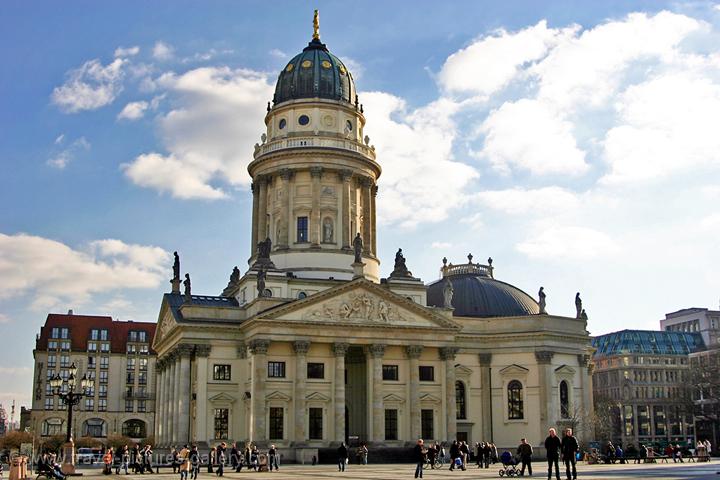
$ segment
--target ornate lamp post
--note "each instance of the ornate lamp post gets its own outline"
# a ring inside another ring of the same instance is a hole
[[[53,394],[59,397],[60,401],[67,405],[68,413],[66,439],[66,443],[63,447],[63,457],[64,457],[62,469],[65,474],[74,473],[75,469],[74,464],[74,443],[72,437],[72,423],[73,407],[79,404],[82,398],[89,396],[94,386],[94,381],[84,374],[78,386],[77,375],[77,368],[73,362],[69,369],[70,374],[67,380],[67,389],[63,389],[64,380],[58,374],[50,380],[51,389]]]

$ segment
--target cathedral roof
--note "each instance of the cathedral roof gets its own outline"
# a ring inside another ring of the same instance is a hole
[[[277,82],[273,101],[275,105],[292,100],[307,98],[320,98],[343,101],[351,104],[355,104],[356,91],[354,81],[351,74],[341,60],[334,56],[318,38],[314,38],[303,51],[290,60],[280,74]]]
[[[470,263],[459,265],[451,265],[444,267],[444,278],[429,285],[427,292],[427,302],[429,306],[443,307],[444,301],[443,291],[445,278],[449,280],[453,287],[452,305],[454,309],[453,315],[463,317],[505,317],[535,315],[539,313],[539,307],[536,301],[526,293],[513,285],[494,279],[492,275],[493,270],[491,262],[488,266]]]

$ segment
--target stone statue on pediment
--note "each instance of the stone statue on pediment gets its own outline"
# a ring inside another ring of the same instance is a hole
[[[544,287],[541,286],[538,293],[539,301],[538,300],[539,308],[539,314],[547,314],[546,307],[546,295],[544,291]]]
[[[580,297],[580,293],[578,292],[577,292],[575,297],[576,317],[577,319],[582,318],[581,315],[584,310],[583,311],[582,305],[582,301]]]
[[[362,263],[362,259],[363,241],[359,232],[358,232],[355,237],[353,241],[354,255],[354,263]]]
[[[183,281],[184,289],[184,302],[187,303],[191,303],[192,299],[191,294],[191,282],[189,273],[185,273],[185,280]]]
[[[445,308],[453,308],[452,302],[454,293],[454,289],[452,283],[449,278],[445,278],[444,282],[443,293],[443,297],[444,301],[443,306]]]
[[[408,269],[406,265],[406,260],[402,252],[402,248],[399,248],[395,256],[394,268],[390,276],[395,278],[400,277],[412,277],[412,273]]]

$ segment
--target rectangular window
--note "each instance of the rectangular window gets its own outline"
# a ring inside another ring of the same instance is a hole
[[[60,367],[63,368],[68,368],[70,365],[70,359],[69,355],[64,354],[60,356]]]
[[[54,355],[49,355],[47,361],[47,367],[50,368],[55,368],[56,366],[57,357]]]
[[[107,341],[109,338],[108,330],[106,329],[104,329],[100,331],[100,340],[105,341]]]
[[[44,385],[46,385],[46,389],[45,394],[47,396],[51,396],[52,394],[52,387],[50,383],[48,382]]]
[[[284,409],[281,407],[271,407],[269,412],[270,416],[269,421],[270,421],[269,430],[269,438],[274,440],[278,440],[283,439],[284,434],[283,430],[284,424]]]
[[[99,340],[99,330],[95,329],[92,329],[91,332],[91,339],[94,340]]]
[[[138,404],[137,409],[138,412],[142,413],[146,412],[146,400],[138,400]]]
[[[51,331],[51,338],[55,338],[54,339],[60,338],[59,335],[59,328],[57,327],[53,327]]]
[[[106,371],[101,371],[99,375],[99,383],[102,384],[107,384],[108,382],[108,372]]]
[[[98,410],[99,412],[103,412],[107,411],[107,399],[105,398],[100,398],[98,401]]]
[[[297,217],[297,242],[299,243],[308,242],[308,217]]]
[[[434,366],[419,366],[419,381],[427,381],[431,382],[434,381]],[[432,438],[431,436],[426,438]]]
[[[60,334],[60,338],[64,339],[68,339],[69,337],[69,329],[67,328],[61,328]]]
[[[385,440],[398,440],[398,411],[395,409],[385,409]]]
[[[147,396],[147,387],[145,386],[139,386],[137,389],[137,391],[136,396],[139,398],[146,398]]]
[[[321,440],[323,437],[323,408],[309,408],[309,439],[314,439]]]
[[[128,398],[132,398],[134,395],[134,386],[126,386],[126,397]]]
[[[399,369],[398,365],[383,365],[382,370],[383,380],[388,381],[399,381]]]
[[[227,364],[215,364],[213,368],[213,380],[220,381],[231,381],[231,365]]]
[[[145,355],[149,354],[149,346],[147,345],[141,345],[140,348],[139,353],[143,355]]]
[[[56,341],[49,341],[48,344],[48,350],[56,350],[58,347],[58,342]]]
[[[135,380],[135,376],[134,371],[128,371],[126,374],[126,383],[129,384],[134,384]]]
[[[421,433],[423,439],[433,439],[434,437],[433,426],[433,415],[434,413],[432,409],[421,409]]]
[[[109,367],[109,357],[105,356],[104,356],[100,358],[100,368],[103,369],[108,369]]]
[[[127,344],[127,353],[130,354],[135,354],[136,352],[136,346],[132,344]]]
[[[108,343],[102,343],[101,346],[101,352],[104,353],[108,353],[110,350],[110,344]]]
[[[268,377],[273,378],[285,378],[285,362],[280,362],[272,361],[268,363]]]
[[[143,331],[139,331],[138,334],[138,342],[144,343],[147,342],[147,332]]]
[[[141,385],[147,385],[147,372],[139,372],[138,375],[138,384]]]
[[[86,398],[85,401],[85,410],[88,411],[92,411],[94,408],[94,399],[92,398]]]
[[[324,363],[307,363],[307,378],[312,379],[324,379]]]
[[[228,435],[229,415],[229,410],[225,408],[215,408],[214,411],[214,439],[218,440],[222,439],[226,439],[230,436]]]
[[[137,342],[137,331],[131,331],[129,332],[128,341],[133,342]]]
[[[634,436],[634,426],[633,409],[632,405],[625,405],[623,414],[624,418],[624,427],[626,436]]]
[[[88,368],[92,369],[96,368],[97,365],[95,356],[88,356]]]
[[[88,352],[96,352],[97,350],[97,343],[95,342],[88,342],[87,348]]]
[[[46,397],[45,400],[45,407],[44,405],[45,410],[53,410],[54,408],[54,397]]]
[[[649,406],[637,406],[638,424],[638,436],[650,436],[650,427]]]
[[[138,363],[140,372],[141,371],[147,371],[148,367],[148,359],[146,358],[141,358]]]
[[[136,361],[135,363],[135,358],[127,358],[126,367],[127,370],[130,371],[134,371],[135,369]]]
[[[132,400],[126,400],[125,403],[125,412],[133,412],[134,410],[134,401]]]
[[[664,406],[660,405],[654,405],[653,408],[653,414],[655,433],[656,436],[665,436],[667,432],[666,423],[666,418],[665,413]]]
[[[107,396],[107,389],[108,389],[107,385],[99,385],[98,388],[98,396],[101,398],[106,398]]]

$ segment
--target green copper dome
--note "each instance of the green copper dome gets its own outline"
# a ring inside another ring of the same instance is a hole
[[[292,100],[308,98],[319,98],[343,101],[353,105],[356,103],[356,91],[352,75],[338,58],[329,52],[326,46],[318,38],[314,38],[302,52],[290,60],[279,76],[277,83],[273,100],[275,105]]]

